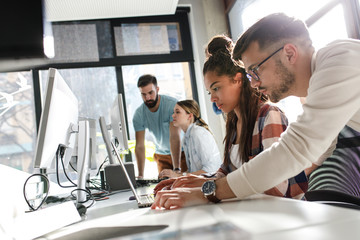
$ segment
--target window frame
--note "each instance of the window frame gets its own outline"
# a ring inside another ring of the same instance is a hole
[[[57,63],[55,62],[36,67],[32,69],[34,85],[34,96],[36,119],[36,127],[38,132],[42,110],[39,71],[42,70],[46,70],[51,67],[59,69],[106,67],[110,66],[115,67],[118,90],[118,93],[122,93],[125,98],[125,94],[122,73],[122,66],[131,65],[151,64],[162,63],[186,62],[189,64],[189,68],[191,83],[193,99],[198,101],[198,97],[192,44],[188,14],[190,11],[190,7],[178,7],[174,15],[168,15],[156,16],[109,19],[87,20],[80,21],[58,22],[52,23],[55,24],[74,23],[79,24],[93,24],[100,21],[109,21],[112,35],[113,57],[111,58],[99,58],[99,61],[85,62]],[[124,23],[130,23],[134,24],[141,23],[167,23],[169,22],[176,22],[179,24],[181,40],[183,49],[178,51],[170,51],[170,53],[164,54],[148,54],[128,56],[116,56],[114,28]],[[125,108],[126,122],[127,120],[127,112]]]

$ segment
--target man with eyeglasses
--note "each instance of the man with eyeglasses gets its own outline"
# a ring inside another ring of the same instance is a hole
[[[243,198],[258,192],[263,191],[283,180],[298,173],[308,167],[313,163],[321,164],[319,157],[323,162],[329,156],[335,148],[335,140],[345,124],[360,132],[360,60],[360,41],[352,39],[337,40],[315,52],[306,25],[301,21],[281,13],[270,15],[260,20],[245,32],[238,40],[234,49],[233,58],[243,62],[252,86],[270,97],[274,103],[286,97],[291,96],[306,97],[306,102],[303,106],[303,114],[298,117],[297,121],[291,124],[278,143],[263,153],[259,155],[241,169],[228,176],[225,186],[218,186],[220,199],[222,190],[228,188],[228,192],[224,197],[234,197]],[[273,166],[283,165],[282,169]]]
[[[306,26],[302,21],[280,13],[270,15],[260,20],[247,30],[238,40],[233,52],[234,61],[242,61],[252,86],[270,97],[272,101],[276,102],[288,96],[306,97],[306,102],[303,106],[303,112],[294,123],[290,124],[286,132],[282,134],[279,142],[274,144],[269,148],[235,171],[223,178],[216,180],[212,187],[212,193],[218,200],[236,197],[242,199],[254,194],[263,192],[284,180],[294,176],[314,163],[320,163],[330,155],[335,148],[335,140],[340,132],[346,125],[360,132],[360,41],[352,39],[337,40],[315,52]],[[171,196],[177,199],[172,207],[179,207],[197,204],[206,202],[198,188],[181,188],[172,190]]]
[[[241,60],[244,64],[252,86],[262,92],[268,95],[273,102],[277,102],[282,99],[289,96],[306,97],[306,102],[303,106],[303,114],[298,117],[297,121],[291,124],[277,145],[273,145],[269,150],[259,155],[245,168],[228,177],[228,186],[237,197],[242,198],[264,190],[282,180],[294,175],[315,163],[319,164],[329,156],[336,147],[336,139],[340,131],[347,125],[360,132],[360,40],[346,39],[334,41],[318,51],[314,50],[306,25],[301,21],[281,13],[269,15],[252,26],[239,38],[234,49],[233,56],[234,60]],[[278,164],[283,165],[282,170],[271,167]]]

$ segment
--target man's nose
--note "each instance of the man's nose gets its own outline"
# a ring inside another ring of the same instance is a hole
[[[259,88],[260,84],[260,81],[252,80],[250,83],[252,88]]]

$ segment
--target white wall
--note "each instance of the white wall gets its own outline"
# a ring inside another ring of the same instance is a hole
[[[225,124],[221,115],[217,115],[213,112],[212,105],[210,98],[207,94],[203,82],[202,68],[205,60],[205,56],[204,51],[207,44],[211,37],[218,34],[227,34],[228,30],[226,22],[225,9],[222,1],[218,0],[179,0],[178,6],[187,6],[191,8],[189,15],[189,21],[193,46],[196,81],[199,95],[199,103],[201,107],[201,113],[202,117],[209,125],[215,137],[222,155],[223,155],[223,141],[225,134]]]

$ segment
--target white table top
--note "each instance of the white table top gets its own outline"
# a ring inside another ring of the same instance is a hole
[[[138,209],[135,201],[129,201],[128,198],[132,195],[130,191],[110,195],[110,199],[102,202],[97,202],[93,208],[88,210],[87,216],[86,220],[60,230],[55,233],[48,235],[46,239],[55,239],[58,237],[87,228],[102,227],[132,226],[155,225],[170,225],[159,233],[178,231],[183,231],[195,227],[207,226],[214,223],[224,221],[231,222],[248,233],[252,240],[273,239],[327,239],[360,239],[360,211],[317,203],[260,195],[247,200],[239,201],[231,201],[218,204],[212,204],[190,207],[177,210],[152,210],[148,208],[142,209]]]

